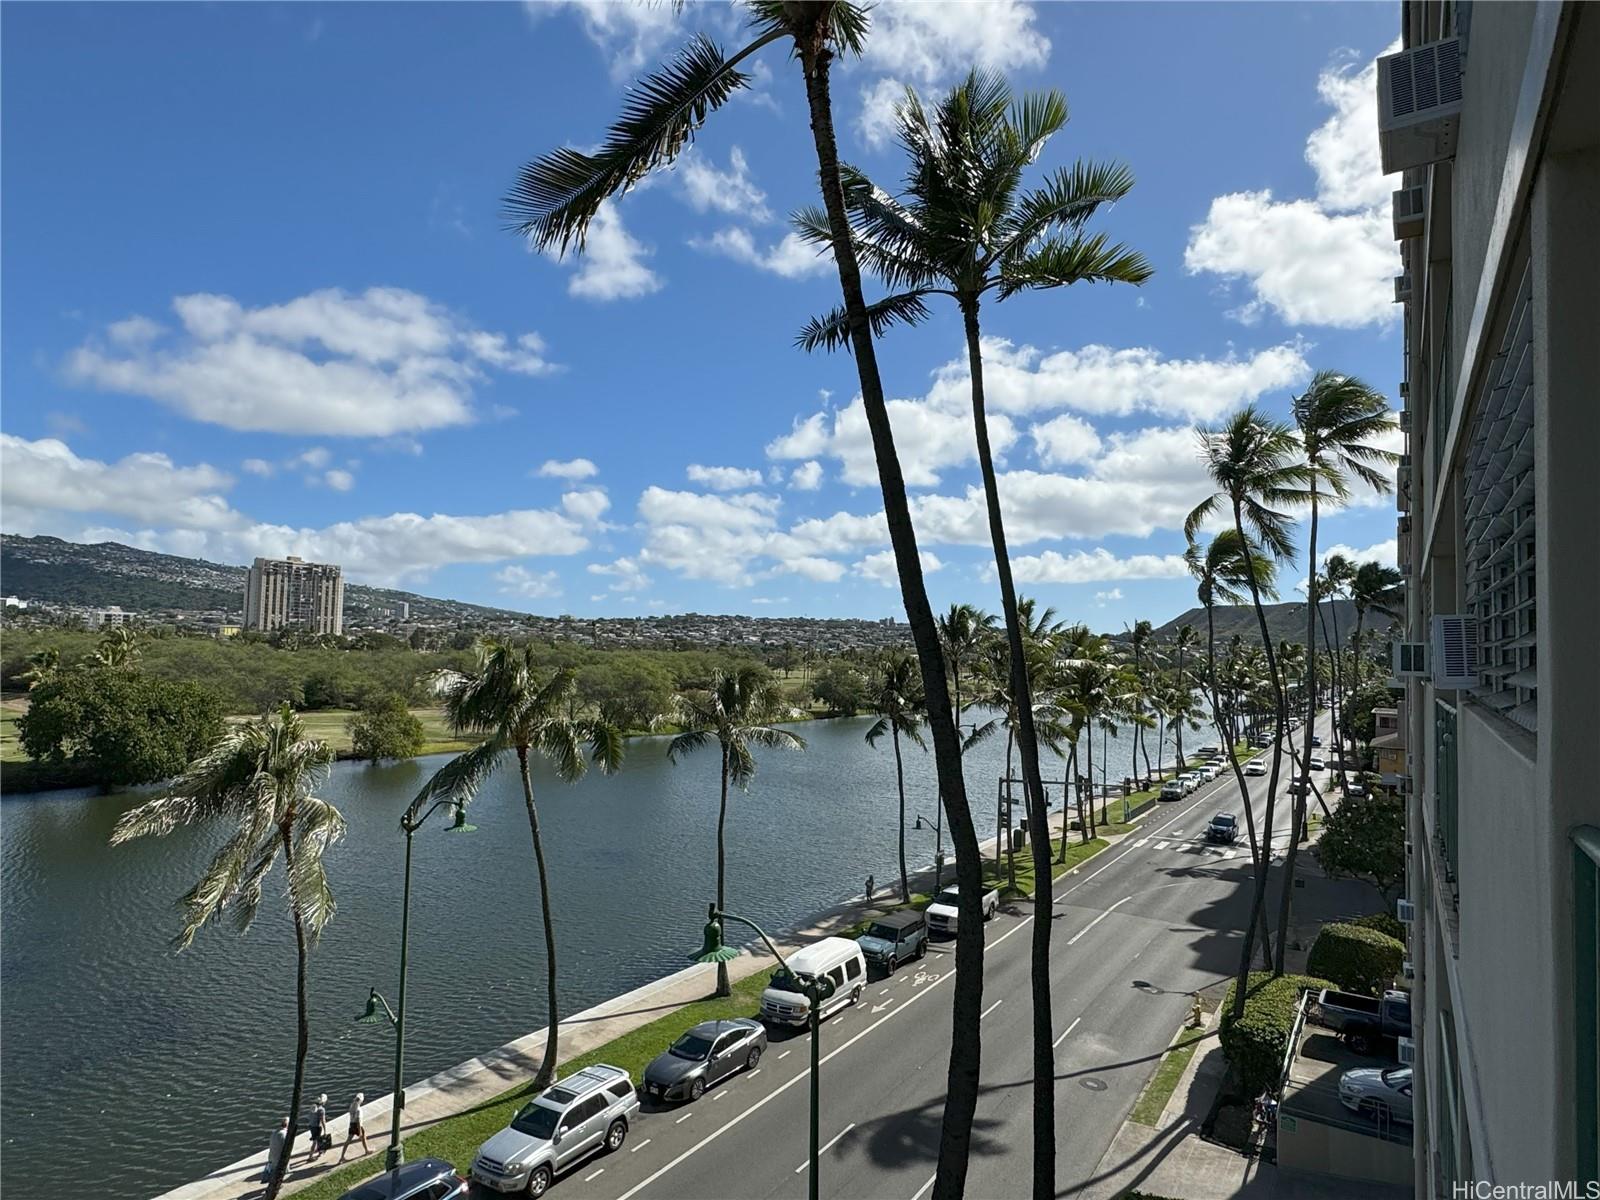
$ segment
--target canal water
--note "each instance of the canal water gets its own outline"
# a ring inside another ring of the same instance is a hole
[[[112,849],[106,841],[117,818],[144,796],[53,793],[0,800],[0,1023],[4,1100],[0,1118],[0,1188],[10,1200],[72,1196],[146,1198],[262,1147],[284,1111],[294,1049],[294,942],[276,880],[248,934],[212,927],[181,955],[168,944],[178,927],[177,900],[196,878],[220,834],[193,830]],[[718,756],[713,748],[671,765],[665,737],[632,739],[621,771],[565,785],[541,768],[535,777],[552,879],[563,1006],[569,1014],[682,967],[698,940],[713,882]],[[507,766],[493,777],[471,810],[476,833],[448,836],[440,813],[415,839],[407,1079],[416,1080],[544,1025],[542,932],[530,838],[515,769]],[[887,741],[867,747],[868,718],[808,722],[794,727],[809,743],[803,752],[763,751],[751,790],[729,800],[728,905],[774,930],[798,926],[808,915],[860,891],[869,872],[884,886],[896,878],[894,763]],[[338,1112],[358,1088],[374,1096],[390,1090],[393,1038],[386,1026],[354,1025],[371,985],[394,997],[403,842],[397,816],[444,757],[381,766],[337,764],[322,791],[349,821],[348,837],[328,856],[338,913],[311,956],[308,1094],[325,1091]],[[1003,736],[971,750],[967,783],[981,837],[993,836],[995,783],[1005,754]],[[937,797],[931,755],[906,745],[907,805],[932,817]],[[1131,738],[1109,741],[1110,779],[1129,771]],[[912,865],[932,863],[932,836],[908,833]],[[1045,763],[1046,776],[1064,775],[1064,764]]]

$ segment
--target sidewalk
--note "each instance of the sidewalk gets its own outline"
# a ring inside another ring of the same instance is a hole
[[[405,1136],[492,1100],[533,1078],[541,1061],[546,1029],[540,1029],[406,1088],[402,1132]],[[562,1020],[558,1062],[566,1062],[664,1016],[670,1010],[707,998],[714,988],[715,968],[708,964],[696,964]],[[155,1200],[245,1200],[263,1195],[262,1175],[267,1155],[264,1149],[163,1194]],[[898,906],[898,889],[880,886],[873,905],[859,894],[814,916],[806,927],[774,934],[774,940],[785,953],[824,936],[835,934]],[[288,1195],[317,1181],[340,1164],[339,1156],[350,1122],[342,1111],[327,1124],[335,1150],[306,1165],[307,1148],[303,1130],[296,1146],[289,1177],[280,1194]],[[371,1154],[353,1153],[345,1162],[367,1161],[374,1171],[380,1170],[389,1141],[393,1096],[387,1094],[369,1099],[361,1111]],[[728,964],[731,982],[736,982],[772,965],[764,948],[752,947]],[[934,871],[931,867],[910,874],[913,891],[932,891]],[[979,846],[985,859],[994,856],[995,838]],[[1052,833],[1059,835],[1060,811],[1051,815]],[[953,869],[946,865],[946,882],[953,880]],[[1110,845],[1122,839],[1114,835],[1105,839]]]

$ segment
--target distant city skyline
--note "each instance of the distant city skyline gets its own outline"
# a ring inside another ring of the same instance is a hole
[[[904,618],[849,359],[800,355],[791,338],[807,317],[836,303],[837,279],[788,232],[785,214],[816,199],[798,79],[778,60],[706,130],[683,164],[603,211],[583,256],[559,263],[528,254],[503,228],[498,200],[528,158],[600,137],[627,84],[698,30],[729,41],[739,18],[719,5],[512,6],[6,6],[0,95],[7,190],[0,381],[9,400],[0,441],[0,523],[7,531],[128,544],[228,563],[291,555],[342,564],[347,580],[533,612],[620,616],[684,611]],[[1018,90],[1060,87],[1074,119],[1046,150],[1041,170],[1083,158],[1127,161],[1138,183],[1096,226],[1147,254],[1157,273],[1146,287],[1052,292],[989,307],[989,400],[1019,587],[1067,617],[1101,628],[1172,617],[1195,603],[1182,561],[1181,517],[1205,491],[1189,427],[1251,400],[1280,415],[1316,368],[1338,367],[1393,393],[1400,352],[1390,278],[1400,270],[1376,150],[1372,61],[1394,39],[1393,13],[1377,5],[1174,6],[925,5],[881,3],[865,59],[841,65],[835,92],[843,153],[890,187],[902,169],[887,121],[905,84],[934,95],[974,64],[1004,71]],[[932,600],[998,606],[976,477],[959,326],[942,312],[925,326],[887,336],[880,351]],[[1323,516],[1323,548],[1392,562],[1394,505],[1366,494]],[[103,238],[106,172],[116,173],[115,237]],[[1104,46],[1137,43],[1142,69],[1131,73]],[[1287,599],[1305,573],[1301,561],[1280,580]]]

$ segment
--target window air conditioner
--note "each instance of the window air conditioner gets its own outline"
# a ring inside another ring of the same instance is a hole
[[[1448,38],[1421,45],[1377,59],[1380,150],[1382,172],[1386,174],[1454,158],[1463,91],[1461,44],[1459,38]]]
[[[1419,185],[1394,190],[1392,197],[1392,216],[1394,239],[1399,240],[1422,236],[1425,222],[1424,189]]]
[[[1398,427],[1402,433],[1409,434],[1411,426],[1411,411],[1408,409],[1401,409],[1397,415]]]
[[[1413,1038],[1400,1035],[1397,1039],[1397,1059],[1400,1065],[1405,1066],[1414,1065],[1415,1057],[1415,1048]]]
[[[1434,669],[1432,680],[1435,687],[1449,689],[1474,688],[1479,685],[1479,633],[1477,616],[1468,614],[1434,616],[1432,622],[1432,662]]]
[[[1428,647],[1426,643],[1416,642],[1394,641],[1392,645],[1392,674],[1398,678],[1426,678],[1428,674],[1427,655]]]
[[[1414,964],[1410,959],[1402,961],[1401,972],[1402,976],[1408,980],[1414,980],[1415,974]]]
[[[1398,920],[1404,924],[1413,924],[1415,916],[1415,910],[1414,903],[1408,899],[1398,899],[1396,903],[1396,915]]]
[[[1408,303],[1412,298],[1412,275],[1408,272],[1394,277],[1394,303]]]

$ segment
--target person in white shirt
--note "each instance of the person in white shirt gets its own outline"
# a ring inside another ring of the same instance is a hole
[[[344,1161],[352,1141],[358,1138],[361,1142],[363,1155],[370,1153],[361,1117],[361,1110],[364,1104],[364,1092],[357,1092],[351,1102],[349,1109],[349,1125],[346,1141],[342,1149],[340,1163]]]
[[[279,1160],[286,1140],[289,1136],[289,1119],[285,1117],[281,1119],[279,1128],[272,1133],[270,1141],[267,1161],[262,1177],[262,1182],[270,1182],[277,1172]]]

